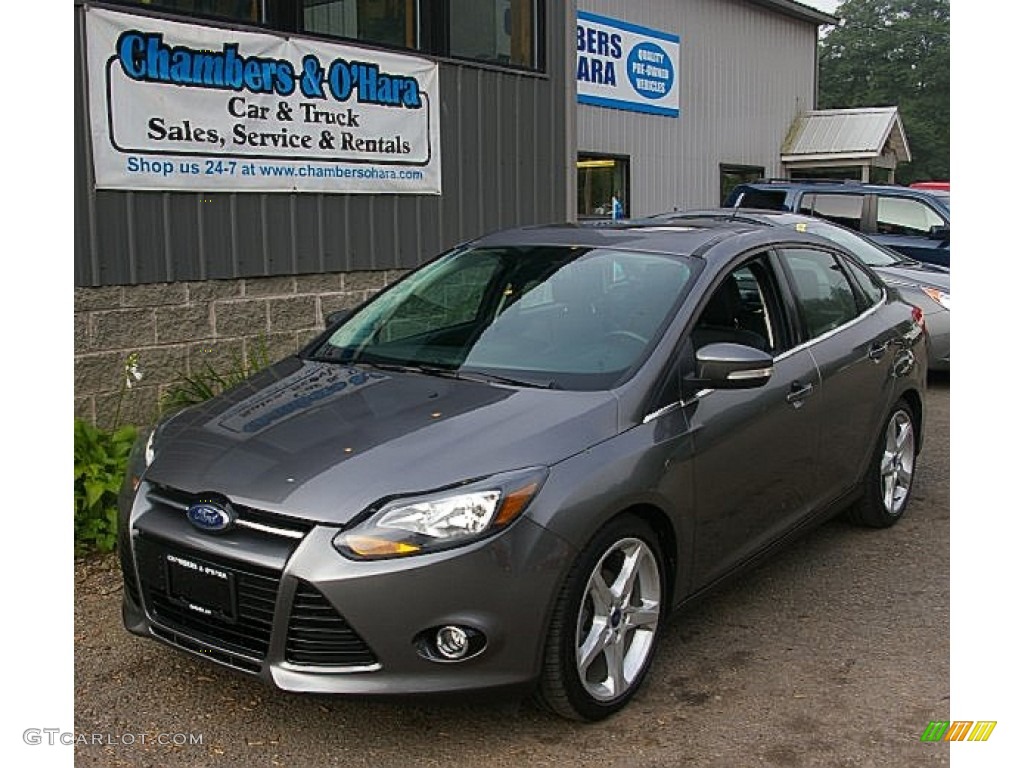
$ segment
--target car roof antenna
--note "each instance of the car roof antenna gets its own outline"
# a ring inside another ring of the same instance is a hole
[[[729,218],[730,222],[734,221],[737,214],[745,192],[741,191],[732,207],[733,211]]]

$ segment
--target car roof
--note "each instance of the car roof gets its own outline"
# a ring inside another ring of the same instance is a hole
[[[718,208],[714,209],[696,209],[661,213],[638,221],[645,221],[667,223],[674,221],[686,221],[688,226],[699,225],[711,227],[736,225],[757,226],[787,226],[803,222],[836,226],[827,220],[803,214],[767,209],[745,208]]]
[[[747,233],[763,231],[763,225],[754,221],[688,223],[684,225],[670,222],[625,219],[616,221],[604,220],[598,222],[536,226],[505,230],[483,236],[466,244],[477,247],[553,245],[596,247],[651,251],[679,255],[700,256],[711,247],[732,237]]]
[[[893,184],[867,183],[854,180],[779,179],[766,179],[738,184],[733,191],[743,188],[764,191],[785,191],[792,190],[828,192],[858,192],[924,199],[938,200],[945,202],[949,200],[948,192],[932,189],[925,189]]]

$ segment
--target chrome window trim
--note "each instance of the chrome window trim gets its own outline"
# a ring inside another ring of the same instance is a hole
[[[773,364],[783,360],[802,351],[810,349],[813,345],[826,340],[876,313],[887,302],[884,295],[878,302],[854,318],[839,326],[825,333],[803,342],[796,346],[789,349],[773,358]],[[678,408],[700,399],[715,390],[709,389],[702,389],[687,401],[678,401],[668,404],[645,415],[641,423],[646,424]]]
[[[877,312],[886,302],[886,298],[884,295],[878,302],[860,314],[843,324],[822,334],[807,340],[775,357],[773,361],[777,362],[806,349],[822,341],[826,340]]]

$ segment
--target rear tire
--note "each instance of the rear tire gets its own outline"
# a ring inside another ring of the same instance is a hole
[[[546,642],[543,670],[536,697],[540,704],[557,714],[573,720],[598,721],[621,709],[637,693],[654,655],[657,637],[665,615],[666,581],[664,558],[657,536],[645,521],[628,514],[612,521],[598,532],[576,560],[559,595]]]
[[[913,412],[905,400],[899,400],[889,414],[875,448],[864,482],[862,498],[848,512],[848,518],[854,523],[870,527],[882,528],[894,525],[902,517],[909,502],[916,467],[917,449],[917,433]]]

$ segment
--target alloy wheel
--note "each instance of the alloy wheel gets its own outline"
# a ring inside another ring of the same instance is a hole
[[[908,498],[913,477],[915,458],[915,439],[912,419],[906,411],[898,410],[889,421],[886,432],[885,444],[882,454],[880,472],[882,499],[886,511],[891,515],[898,515],[902,510]]]
[[[622,696],[639,678],[652,651],[661,611],[661,576],[656,556],[645,542],[636,538],[625,538],[613,544],[598,561],[589,578],[578,613],[576,633],[576,661],[579,677],[587,693],[598,701],[607,702]]]

